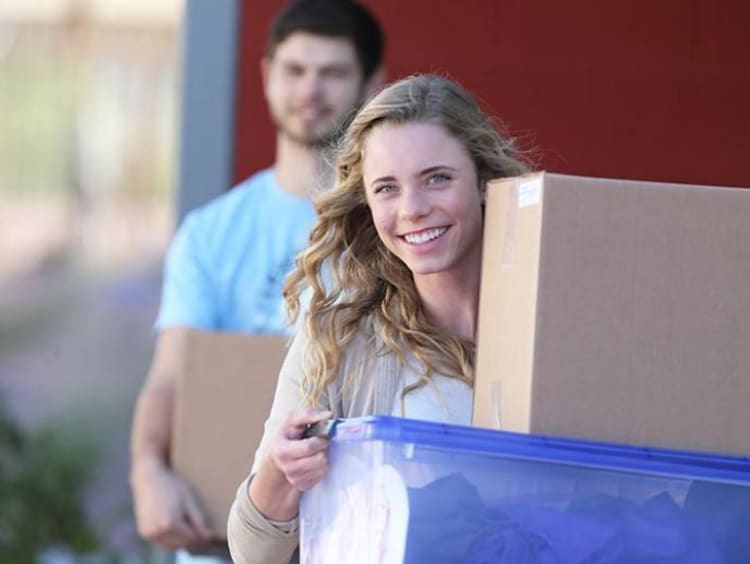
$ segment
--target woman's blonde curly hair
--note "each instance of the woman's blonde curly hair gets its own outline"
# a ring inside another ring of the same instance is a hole
[[[401,397],[426,383],[433,372],[473,384],[474,343],[448,334],[429,319],[422,307],[410,271],[405,264],[388,250],[378,237],[365,196],[362,167],[363,147],[369,132],[379,124],[431,123],[440,125],[466,148],[476,167],[480,191],[490,179],[522,174],[528,169],[520,159],[511,139],[501,135],[491,119],[484,114],[475,98],[454,82],[436,75],[417,75],[396,82],[379,93],[360,110],[348,127],[336,151],[335,185],[314,199],[319,218],[311,231],[309,247],[296,259],[296,268],[287,278],[284,295],[292,323],[300,316],[300,296],[310,297],[304,313],[304,327],[310,337],[302,377],[302,391],[307,405],[318,406],[327,386],[337,377],[343,351],[359,330],[370,331],[370,345],[390,349],[404,364],[408,350],[423,366],[418,383],[403,390]],[[355,378],[346,377],[347,385],[358,385]]]

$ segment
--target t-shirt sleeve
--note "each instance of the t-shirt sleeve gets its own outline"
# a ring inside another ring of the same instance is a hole
[[[209,330],[216,328],[217,294],[214,280],[209,262],[210,254],[202,237],[198,217],[191,214],[185,220],[177,232],[170,247],[165,264],[160,308],[155,324],[155,329],[159,331],[172,326],[183,326]]]

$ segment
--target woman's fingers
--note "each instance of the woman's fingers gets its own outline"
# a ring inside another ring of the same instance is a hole
[[[304,491],[310,488],[318,482],[325,474],[328,468],[328,459],[327,450],[323,450],[310,456],[293,460],[285,464],[284,471],[289,483],[299,490]]]
[[[310,488],[324,476],[328,466],[328,441],[319,437],[302,438],[309,425],[330,419],[333,414],[329,411],[322,411],[314,409],[306,409],[290,414],[282,424],[280,434],[275,444],[272,448],[272,456],[276,465],[285,476],[288,482],[295,488],[302,491]]]
[[[312,437],[304,439],[282,441],[277,445],[276,452],[276,457],[284,461],[291,462],[300,459],[311,457],[322,451],[326,451],[328,446],[328,441],[319,437]]]
[[[308,426],[316,423],[330,419],[334,416],[331,411],[323,411],[311,408],[291,413],[282,424],[281,427],[282,434],[285,438],[290,440],[302,438]]]
[[[274,457],[277,465],[291,483],[297,486],[302,477],[313,469],[327,468],[327,453],[328,441],[317,437],[312,437],[307,439],[281,441],[275,448]]]

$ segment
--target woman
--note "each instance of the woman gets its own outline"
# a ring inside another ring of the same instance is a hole
[[[240,486],[229,520],[229,542],[235,562],[289,562],[298,544],[297,522],[300,494],[323,478],[327,468],[327,442],[319,438],[302,438],[307,425],[329,418],[387,414],[464,424],[470,423],[475,333],[480,275],[483,204],[486,180],[525,173],[527,167],[514,157],[513,143],[501,136],[473,98],[458,85],[438,76],[425,75],[404,79],[383,90],[356,115],[341,143],[336,164],[336,185],[316,200],[319,219],[311,233],[310,244],[287,281],[285,295],[293,321],[300,315],[300,295],[310,296],[303,323],[281,370],[276,395],[250,478]]]

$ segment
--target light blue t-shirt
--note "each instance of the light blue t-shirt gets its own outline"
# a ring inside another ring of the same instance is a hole
[[[314,207],[309,200],[289,194],[279,186],[273,169],[266,169],[255,174],[232,190],[190,213],[183,222],[174,238],[166,260],[160,310],[155,325],[157,331],[172,326],[185,326],[199,329],[253,333],[284,333],[286,326],[282,295],[283,281],[293,266],[294,257],[306,246],[310,229],[315,219]]]

